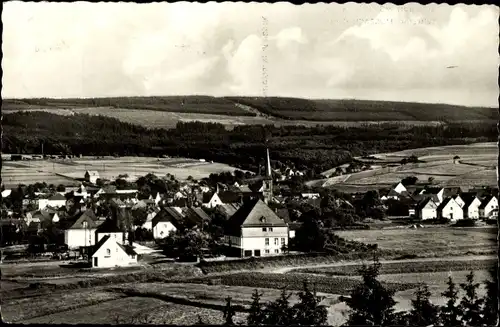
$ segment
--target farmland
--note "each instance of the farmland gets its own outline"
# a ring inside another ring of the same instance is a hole
[[[379,248],[391,250],[403,250],[411,254],[420,255],[424,255],[427,257],[443,257],[457,255],[480,255],[495,254],[497,245],[496,240],[497,228],[475,228],[471,229],[430,227],[419,229],[387,229],[371,230],[339,231],[338,235],[349,240],[372,244],[377,244]]]
[[[98,159],[94,157],[72,159],[17,161],[4,161],[2,169],[2,179],[6,187],[14,187],[20,184],[31,184],[37,182],[44,182],[48,184],[72,186],[79,185],[79,180],[83,179],[86,170],[97,170],[101,178],[113,180],[120,175],[126,174],[128,180],[134,180],[149,173],[163,176],[169,173],[182,180],[191,176],[196,179],[207,177],[212,173],[217,173],[225,171],[234,171],[235,168],[219,163],[202,162],[193,159],[171,158],[173,159],[144,157],[127,157]]]
[[[416,149],[390,153],[374,154],[371,159],[355,158],[361,161],[371,161],[371,169],[346,175],[337,176],[316,182],[326,187],[342,188],[355,187],[380,187],[389,186],[408,176],[414,176],[418,178],[417,183],[427,183],[431,178],[434,185],[443,186],[479,187],[496,185],[496,171],[498,146],[494,142],[455,146],[457,145]],[[408,164],[398,164],[403,159],[412,155],[416,155],[421,162]],[[336,170],[331,169],[321,174],[328,176]],[[459,159],[453,160],[456,155]]]

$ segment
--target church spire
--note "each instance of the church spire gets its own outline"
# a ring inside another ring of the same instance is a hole
[[[270,161],[269,148],[266,148],[266,168],[265,170],[266,178],[272,178],[272,174],[271,165]]]
[[[266,148],[266,154],[265,171],[264,184],[264,188],[263,192],[264,202],[267,203],[271,202],[273,197],[273,183],[271,165],[269,152],[269,148]]]

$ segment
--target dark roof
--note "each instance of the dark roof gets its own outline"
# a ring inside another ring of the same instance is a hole
[[[160,222],[170,222],[175,228],[179,228],[184,220],[184,218],[177,210],[172,207],[165,207],[153,218],[152,223],[153,227]]]
[[[203,193],[202,198],[202,203],[209,203],[215,193],[216,192],[205,192],[207,193]]]
[[[227,204],[228,203],[240,203],[242,200],[242,198],[240,194],[234,192],[228,191],[217,194],[222,202],[223,203]]]
[[[448,198],[443,199],[443,203],[442,201],[438,206],[437,210],[441,210],[453,199],[450,197],[446,197]]]
[[[494,197],[493,195],[490,195],[486,197],[482,200],[480,207],[479,205],[479,209],[484,209],[486,206]]]
[[[229,203],[231,204],[224,204],[217,207],[217,210],[227,218],[225,219],[228,219],[235,214],[240,207],[240,206],[241,205],[232,203],[234,204]]]
[[[64,229],[90,229],[95,228],[95,221],[91,217],[92,216],[86,212],[81,213],[74,218],[66,219],[67,220],[62,220],[60,225]],[[84,228],[83,224],[85,221],[88,224],[86,228]]]
[[[110,237],[109,235],[106,235],[100,239],[98,243],[94,246],[91,252],[90,257],[92,257],[97,251]]]
[[[121,244],[117,242],[117,245],[129,255],[137,255],[137,254],[131,245]]]
[[[239,236],[241,227],[253,227],[280,226],[286,226],[286,223],[271,209],[261,200],[257,200],[252,200],[248,201],[241,206],[233,216],[229,219],[227,229],[226,231],[227,235],[232,235]]]
[[[184,214],[185,218],[184,221],[189,225],[194,225],[201,226],[203,222],[207,222],[211,220],[210,218],[205,212],[202,208],[189,207],[184,209]]]
[[[98,228],[97,227],[96,233],[114,233],[123,232],[118,226],[116,221],[115,221],[111,219],[106,219],[103,223],[102,222]]]
[[[453,196],[461,193],[462,191],[460,187],[447,187],[445,188],[444,189],[443,195],[444,197]]]
[[[420,201],[419,201],[416,207],[417,210],[419,210],[423,208],[431,201],[432,201],[432,198],[430,197],[425,197]]]
[[[185,198],[181,198],[179,199],[174,199],[170,204],[171,206],[178,207],[186,207],[188,204],[188,200]]]
[[[438,194],[441,190],[443,188],[437,187],[426,187],[424,190],[426,194]]]
[[[474,193],[466,192],[468,193],[464,193],[460,194],[460,196],[464,202],[464,204],[463,208],[468,208],[473,202],[477,197],[476,196]]]

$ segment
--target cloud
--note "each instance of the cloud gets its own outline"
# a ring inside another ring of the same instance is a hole
[[[459,6],[420,6],[416,4],[399,7],[390,5],[326,4],[295,6],[286,3],[274,4],[215,3],[201,4],[174,3],[134,4],[74,3],[60,4],[8,2],[4,8],[3,21],[3,95],[14,97],[45,96],[93,96],[170,94],[261,95],[267,82],[267,94],[330,98],[346,96],[361,97],[383,94],[390,100],[450,101],[456,93],[458,102],[466,104],[496,103],[497,92],[498,42],[497,9],[492,6],[475,7]],[[475,90],[464,98],[465,90]],[[447,69],[451,64],[458,68]]]

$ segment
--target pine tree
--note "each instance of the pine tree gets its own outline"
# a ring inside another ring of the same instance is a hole
[[[458,291],[454,282],[451,276],[449,276],[447,284],[448,286],[447,290],[440,295],[445,296],[448,300],[445,306],[442,306],[440,310],[440,321],[443,326],[457,326],[461,325],[460,320],[461,313],[460,309],[457,304],[458,298]]]
[[[259,293],[257,289],[256,289],[252,295],[252,303],[250,308],[250,312],[247,318],[247,324],[250,325],[261,325],[263,321],[264,316],[263,313],[263,306],[261,302],[260,304],[260,301],[262,294]]]
[[[393,298],[394,292],[387,289],[377,280],[379,274],[380,264],[375,257],[373,266],[364,266],[360,271],[363,278],[363,283],[351,291],[350,298],[345,299],[347,305],[351,308],[352,312],[348,320],[347,325],[366,325],[370,326],[379,325],[391,325],[394,321],[394,306],[396,303]]]
[[[307,282],[304,282],[304,290],[298,293],[299,298],[300,302],[293,306],[293,310],[295,314],[293,322],[294,325],[322,325],[326,324],[327,320],[327,311],[325,307],[319,304],[322,301],[317,297],[316,292],[311,292],[308,287]]]
[[[267,304],[264,310],[265,314],[263,321],[262,321],[264,325],[272,325],[287,326],[293,324],[294,313],[291,307],[289,301],[291,294],[287,294],[284,288],[279,298],[275,301]]]
[[[492,279],[485,281],[487,293],[486,292],[485,299],[483,309],[483,323],[487,326],[493,326],[498,325],[498,318],[499,308],[498,295],[499,291],[498,276],[498,266],[496,266],[489,270]]]
[[[231,297],[227,297],[229,298],[226,298],[226,306],[224,310],[224,314],[223,316],[225,320],[225,325],[234,325],[233,318],[235,314],[235,311],[231,304]]]
[[[482,306],[484,299],[479,298],[477,293],[480,283],[474,283],[474,273],[472,270],[466,277],[466,283],[460,284],[461,288],[466,292],[462,299],[459,306],[463,314],[462,321],[467,326],[480,326],[482,322]]]
[[[435,305],[430,302],[430,296],[431,294],[428,288],[426,284],[419,286],[415,293],[416,299],[411,301],[413,307],[409,314],[409,326],[420,326],[437,325],[438,319],[439,307]]]

